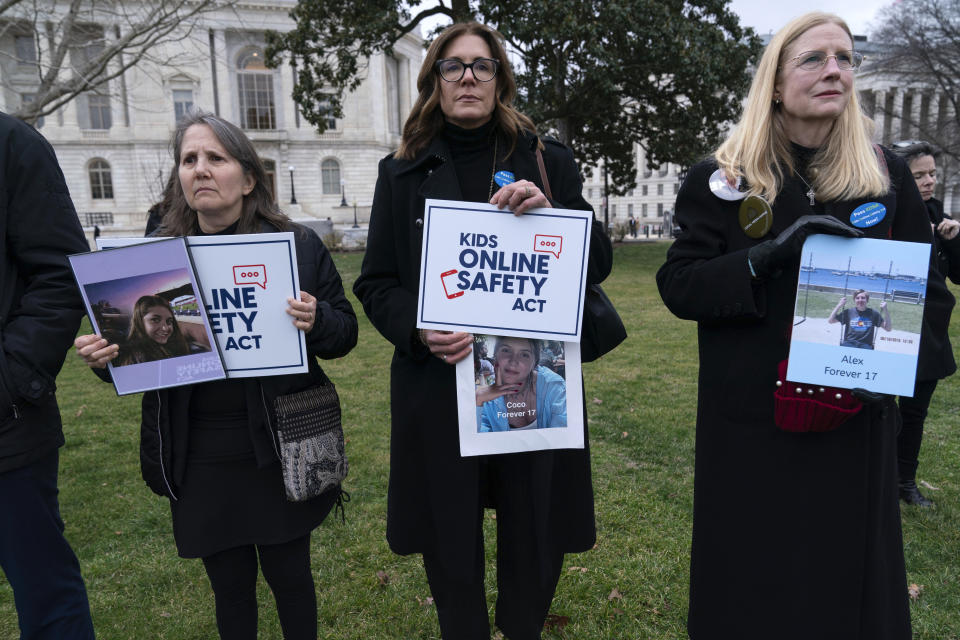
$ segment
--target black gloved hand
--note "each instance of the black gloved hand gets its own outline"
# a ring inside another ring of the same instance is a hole
[[[853,388],[850,393],[864,404],[875,404],[882,403],[888,395],[867,390],[863,388]]]
[[[864,232],[827,215],[805,215],[798,219],[775,238],[756,245],[749,250],[748,258],[757,278],[764,279],[778,275],[783,267],[796,261],[800,254],[804,242],[809,235],[822,233],[852,237],[862,237]]]

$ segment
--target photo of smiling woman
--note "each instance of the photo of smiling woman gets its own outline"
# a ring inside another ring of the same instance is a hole
[[[122,366],[147,362],[190,354],[190,349],[178,322],[168,301],[157,295],[144,295],[135,302],[129,333],[126,342],[122,347],[114,366]]]
[[[539,364],[544,341],[527,338],[477,335],[475,339],[475,348],[479,351],[479,344],[493,339],[493,358],[496,381],[493,385],[478,385],[476,391],[478,433],[567,427],[566,380],[548,368]]]

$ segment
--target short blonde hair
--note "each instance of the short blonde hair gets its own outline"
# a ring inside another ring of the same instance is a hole
[[[741,119],[729,137],[717,150],[714,157],[727,176],[735,179],[742,176],[748,183],[750,195],[761,195],[771,203],[775,201],[787,175],[794,171],[793,155],[784,125],[780,106],[774,103],[775,87],[786,50],[794,41],[811,28],[826,24],[835,24],[845,30],[853,45],[853,37],[847,24],[839,17],[830,13],[811,12],[794,19],[782,28],[768,44],[755,73]],[[850,98],[844,110],[836,120],[824,144],[814,156],[808,169],[813,186],[820,201],[835,201],[885,194],[889,187],[889,178],[881,169],[871,139],[874,123],[862,113],[856,91],[852,87]]]

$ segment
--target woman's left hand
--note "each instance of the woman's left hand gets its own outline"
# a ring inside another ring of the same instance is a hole
[[[946,240],[950,240],[956,237],[960,231],[960,222],[945,217],[944,220],[936,227],[936,231]]]
[[[301,290],[299,300],[292,298],[287,299],[289,305],[286,312],[294,318],[293,322],[294,326],[305,333],[311,331],[315,323],[317,299],[312,295]]]
[[[495,205],[500,209],[507,207],[517,216],[522,215],[532,208],[552,208],[551,203],[535,183],[525,180],[519,181],[503,186],[492,196],[490,203]]]

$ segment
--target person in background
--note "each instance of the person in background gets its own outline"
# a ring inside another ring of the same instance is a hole
[[[826,390],[787,381],[786,373],[803,242],[813,233],[930,243],[931,234],[914,180],[901,158],[871,143],[872,124],[861,112],[854,80],[861,58],[846,22],[837,16],[814,11],[791,20],[769,41],[756,70],[740,121],[710,159],[691,167],[679,192],[674,213],[681,230],[656,277],[660,294],[674,315],[698,322],[699,370],[688,630],[691,640],[910,640],[911,627],[895,470],[897,411],[892,398],[864,391]],[[927,305],[951,305],[943,278],[932,268],[928,275]],[[856,209],[865,203],[880,203],[886,214],[862,230],[850,225]],[[829,576],[830,595],[822,593],[825,576]]]
[[[12,588],[22,640],[88,640],[95,637],[86,590],[77,558],[66,539],[58,501],[59,447],[65,443],[54,383],[85,312],[66,255],[88,251],[87,242],[52,147],[30,125],[0,112],[0,224],[5,240],[0,258],[0,331],[2,350],[0,363],[0,566]]]
[[[449,26],[430,45],[417,80],[419,95],[405,124],[399,150],[381,161],[372,208],[367,250],[354,290],[371,322],[395,347],[391,368],[391,455],[386,536],[392,550],[400,554],[421,553],[444,640],[490,640],[482,526],[485,505],[497,509],[497,586],[496,624],[509,640],[539,639],[557,585],[565,553],[589,550],[595,544],[595,530],[589,448],[461,458],[459,449],[455,363],[470,356],[474,337],[464,332],[418,331],[415,326],[425,198],[491,203],[520,216],[536,206],[591,210],[582,195],[582,182],[571,151],[556,141],[538,138],[533,122],[511,105],[517,90],[502,36],[483,24],[463,23]],[[612,268],[612,247],[600,224],[593,221],[590,243],[587,283],[601,282]],[[541,152],[553,198],[549,199],[537,164]],[[494,181],[498,171],[513,174],[501,187]]]
[[[937,351],[922,350],[913,397],[900,396],[899,407],[903,425],[897,440],[897,450],[900,497],[906,504],[923,507],[933,506],[933,502],[918,490],[916,476],[925,420],[931,399],[939,380],[952,375],[956,368],[948,333],[952,308],[937,308],[924,310],[937,333],[936,340],[943,348]],[[942,202],[933,196],[937,180],[936,151],[929,143],[912,141],[893,144],[894,151],[906,161],[923,199],[927,216],[933,232],[933,253],[931,259],[939,274],[960,285],[960,222],[948,218],[944,215]],[[920,340],[927,340],[927,333]]]

